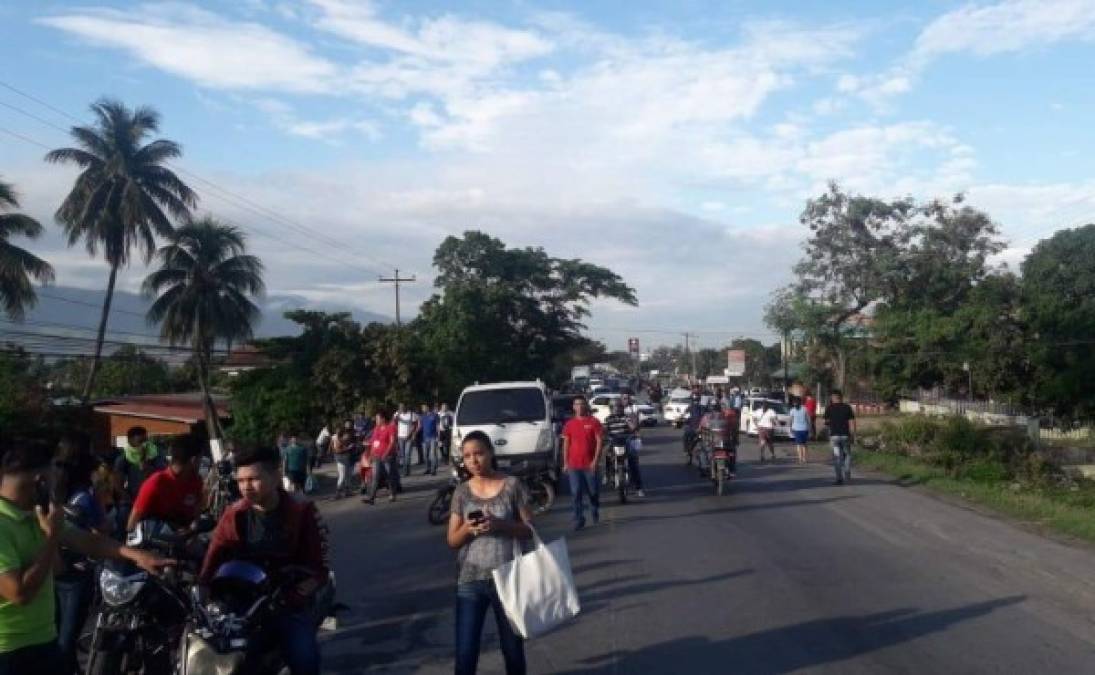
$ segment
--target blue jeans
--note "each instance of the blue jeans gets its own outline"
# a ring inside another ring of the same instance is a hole
[[[411,456],[414,445],[414,440],[412,436],[407,438],[399,438],[398,442],[400,463],[405,475],[410,475],[411,467]]]
[[[639,463],[639,452],[632,443],[628,443],[627,456],[628,468],[630,475],[632,486],[637,490],[643,490],[643,485]]]
[[[394,497],[400,489],[400,473],[397,456],[392,455],[380,460],[374,460],[372,463],[372,472],[368,495],[370,499],[376,499],[382,473],[386,479],[388,491],[390,496]]]
[[[588,495],[592,517],[595,522],[599,520],[599,484],[595,470],[585,470],[569,469],[567,473],[571,492],[573,498],[574,520],[576,525],[585,525],[584,510],[584,499]]]
[[[425,456],[426,473],[436,473],[439,461],[439,446],[437,438],[423,437],[423,444]]]
[[[493,610],[507,675],[524,675],[526,668],[523,640],[511,627],[506,617],[493,582],[488,580],[460,583],[457,588],[456,599],[455,638],[456,651],[455,660],[455,675],[474,675],[477,670],[483,626],[488,608]]]
[[[850,443],[850,437],[845,435],[830,436],[834,458],[834,465],[837,481],[842,482],[851,478],[851,467],[852,461]]]
[[[55,579],[55,594],[57,611],[56,618],[58,635],[57,646],[63,661],[66,675],[77,672],[77,660],[76,651],[78,638],[87,618],[90,606],[94,581],[92,575],[76,576]]]
[[[310,612],[282,613],[277,614],[274,619],[279,647],[292,675],[320,675],[320,654],[317,637],[317,627],[313,616]]]

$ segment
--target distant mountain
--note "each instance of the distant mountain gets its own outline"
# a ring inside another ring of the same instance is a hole
[[[97,330],[103,298],[102,291],[59,286],[53,286],[39,290],[38,306],[27,312],[25,325],[18,327],[6,321],[0,325],[0,338],[8,330],[60,333],[69,333],[61,327],[72,329],[71,334],[88,335],[87,329]],[[336,304],[312,302],[300,296],[286,295],[272,295],[264,298],[261,304],[263,312],[261,321],[255,331],[256,337],[273,337],[299,334],[299,326],[283,317],[285,311],[304,309],[332,312],[350,312],[355,320],[364,324],[373,322],[390,323],[391,317]],[[109,332],[148,335],[156,335],[157,329],[146,322],[144,317],[151,302],[137,294],[121,291],[115,291],[108,327]],[[141,341],[134,334],[133,341]]]

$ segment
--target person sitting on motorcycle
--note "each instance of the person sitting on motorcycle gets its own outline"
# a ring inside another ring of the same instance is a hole
[[[142,484],[128,518],[127,530],[133,531],[141,520],[148,519],[164,521],[176,530],[188,529],[199,516],[203,502],[203,483],[198,470],[201,453],[198,443],[188,435],[171,441],[169,448],[170,461],[167,467],[149,476]]]
[[[201,587],[207,587],[223,563],[238,559],[261,565],[275,579],[288,568],[306,569],[310,575],[286,594],[286,608],[274,614],[274,633],[279,647],[292,675],[317,675],[320,671],[320,655],[317,638],[318,623],[314,609],[316,594],[328,581],[326,528],[313,501],[295,499],[283,489],[277,448],[244,448],[236,454],[237,481],[243,498],[227,508],[215,529],[198,580]]]
[[[642,485],[641,475],[638,463],[638,455],[634,442],[638,435],[637,417],[628,414],[624,399],[620,398],[613,403],[612,413],[606,419],[604,425],[609,447],[624,445],[627,452],[626,456],[632,484],[640,498],[645,496]],[[606,478],[611,474],[612,464],[614,457],[611,453],[606,453]]]

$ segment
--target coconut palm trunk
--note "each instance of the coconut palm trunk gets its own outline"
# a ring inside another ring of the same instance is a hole
[[[92,363],[81,396],[82,403],[86,405],[90,400],[98,370],[101,362],[101,355],[115,287],[118,270],[118,264],[112,264],[99,324]]]
[[[201,394],[207,432],[210,440],[223,438],[223,431],[215,403],[212,398],[211,389],[209,383],[209,375],[211,356],[211,351],[206,342],[200,337],[196,337],[194,347],[194,354],[197,365],[197,373]],[[196,334],[200,336],[202,332],[200,326]]]

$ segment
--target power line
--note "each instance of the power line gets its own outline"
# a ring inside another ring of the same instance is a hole
[[[72,304],[87,306],[101,309],[103,303],[94,303],[58,296],[43,292],[39,290],[35,294],[38,296]],[[147,314],[112,307],[110,312],[130,315],[145,318]]]
[[[352,248],[349,244],[302,224],[296,222],[244,196],[224,188],[192,171],[172,162],[164,162],[167,166],[200,182],[213,192],[213,196],[237,207],[275,221],[298,232],[316,239],[340,251]],[[72,115],[6,82],[0,81],[0,86],[79,124],[85,123]],[[49,127],[67,134],[70,130],[12,104],[0,100],[0,105]],[[385,268],[386,264],[364,253],[357,252],[352,254],[370,261]],[[35,144],[48,149],[48,146],[35,142]],[[379,270],[367,269],[371,274]]]

